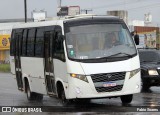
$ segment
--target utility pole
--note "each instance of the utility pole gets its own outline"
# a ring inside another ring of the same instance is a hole
[[[82,9],[81,12],[85,12],[85,14],[88,14],[88,11],[92,11],[92,9]]]
[[[61,8],[62,0],[57,0],[58,6],[58,8]]]
[[[25,19],[25,23],[27,23],[27,2],[28,1],[24,0],[24,7]]]

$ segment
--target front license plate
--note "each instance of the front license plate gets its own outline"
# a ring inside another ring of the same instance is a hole
[[[110,82],[106,82],[108,83],[104,83],[103,86],[104,87],[111,87],[116,86],[116,83]]]

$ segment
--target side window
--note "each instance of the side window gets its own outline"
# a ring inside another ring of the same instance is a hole
[[[10,51],[10,55],[13,56],[14,56],[15,52],[15,30],[12,31],[11,40]]]
[[[26,56],[26,52],[27,40],[27,36],[28,30],[26,28],[23,33],[23,37],[22,46],[22,56]]]
[[[55,36],[53,42],[54,49],[53,50],[53,57],[57,58],[61,60],[65,61],[64,49],[63,44],[63,40],[62,31],[60,27],[56,27],[55,32]]]
[[[19,54],[21,57],[22,53],[22,49],[23,37],[23,31],[22,29],[18,36],[19,38]]]
[[[33,29],[29,29],[28,33],[27,46],[27,56],[34,56],[34,48],[35,34],[36,30],[34,27]]]
[[[15,56],[18,56],[19,54],[19,44],[18,33],[15,33],[14,35],[15,47]]]
[[[38,28],[37,30],[35,44],[35,56],[38,57],[43,57],[44,55],[44,50],[43,52],[44,46],[44,28]]]

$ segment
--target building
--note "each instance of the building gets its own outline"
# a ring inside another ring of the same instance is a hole
[[[107,15],[117,16],[124,20],[127,25],[128,23],[128,12],[125,10],[116,10],[114,11],[107,11]]]
[[[7,62],[8,64],[9,60],[9,55],[10,43],[10,39],[11,31],[12,27],[10,26],[0,26],[0,63],[5,62]]]
[[[10,40],[12,28],[15,24],[24,23],[24,19],[3,19],[5,20],[0,20],[0,63],[9,63],[9,59],[10,45]],[[33,21],[32,19],[28,19],[29,22]]]
[[[140,45],[143,45],[144,43],[144,47],[153,48],[158,48],[159,50],[160,46],[160,38],[159,34],[160,30],[159,32],[159,27],[150,27],[146,26],[148,27],[144,26],[145,27],[139,26],[134,26],[134,31],[135,29],[138,33],[140,38]]]
[[[129,26],[130,31],[137,31],[137,33],[139,36],[140,44],[136,47],[143,48],[147,47],[150,48],[158,48],[159,50],[160,46],[160,37],[159,32],[160,34],[160,29],[159,27],[149,26],[151,27],[147,26]]]
[[[129,20],[128,23],[129,26],[145,26],[145,22],[142,20]]]

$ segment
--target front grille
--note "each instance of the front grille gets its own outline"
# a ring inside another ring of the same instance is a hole
[[[119,86],[109,87],[96,87],[97,92],[107,92],[118,91],[122,90],[123,85],[117,85]]]
[[[106,82],[111,81],[124,80],[125,78],[125,72],[115,72],[117,73],[112,73],[98,74],[92,74],[91,77],[93,81],[94,82]]]
[[[125,76],[126,72],[115,72],[117,73],[113,73],[97,74],[92,74],[91,77],[93,82],[95,86],[96,91],[99,92],[107,92],[118,91],[122,90],[125,78]],[[111,81],[116,83],[118,85],[116,86],[105,87],[102,85],[106,82],[111,82]]]

